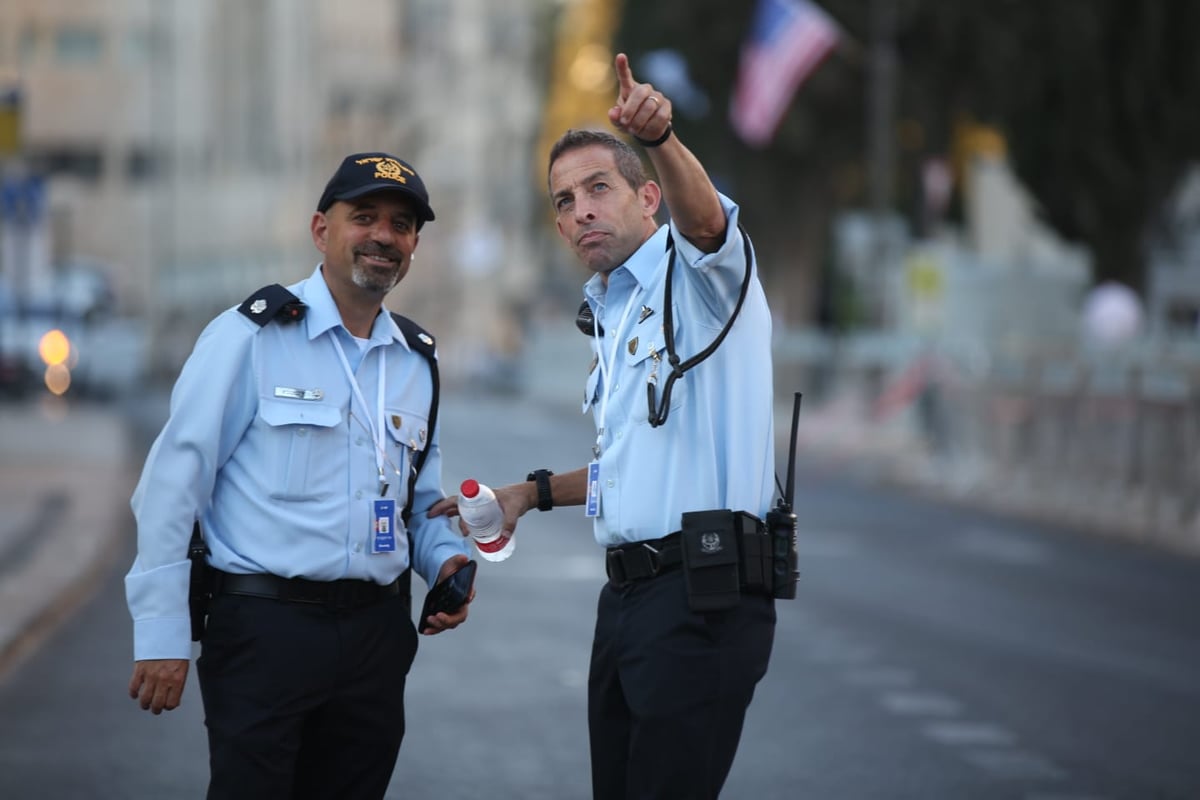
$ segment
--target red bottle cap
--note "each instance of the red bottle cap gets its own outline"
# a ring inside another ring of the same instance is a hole
[[[479,483],[474,479],[468,479],[463,481],[460,487],[460,493],[467,498],[473,498],[477,496],[479,492]]]

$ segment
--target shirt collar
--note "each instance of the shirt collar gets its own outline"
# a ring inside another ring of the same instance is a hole
[[[633,253],[626,262],[609,273],[610,280],[612,275],[622,269],[629,273],[639,287],[644,288],[653,283],[664,262],[663,257],[666,252],[668,225],[663,225]],[[607,288],[601,275],[597,272],[584,285],[585,297],[601,304],[607,292]]]
[[[318,264],[313,273],[309,278],[298,285],[297,292],[302,300],[308,307],[305,317],[306,331],[311,341],[327,331],[336,329],[343,326],[341,317],[323,274],[322,265]],[[373,322],[369,341],[374,345],[398,342],[407,350],[410,346],[385,306]]]

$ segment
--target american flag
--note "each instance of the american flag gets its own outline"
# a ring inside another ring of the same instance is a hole
[[[839,36],[837,25],[822,9],[806,0],[759,0],[749,35],[741,53],[739,75],[731,106],[731,123],[740,136],[750,146],[763,147],[770,142],[797,88],[837,43]]]

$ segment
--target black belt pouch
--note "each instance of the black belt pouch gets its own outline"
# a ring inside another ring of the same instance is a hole
[[[682,513],[681,539],[684,569],[689,608],[697,612],[723,610],[735,607],[740,601],[738,532],[733,513],[728,509]]]

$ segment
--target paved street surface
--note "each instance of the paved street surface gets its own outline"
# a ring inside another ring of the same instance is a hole
[[[779,628],[770,672],[759,688],[724,796],[733,800],[962,800],[1178,800],[1200,797],[1200,613],[1200,563],[1160,552],[944,506],[842,478],[806,463],[799,480],[802,579],[798,601],[779,603]],[[584,688],[595,599],[603,577],[601,556],[579,508],[525,516],[511,560],[480,565],[477,600],[467,625],[454,632],[424,639],[407,687],[409,728],[389,798],[565,800],[589,797]],[[126,698],[131,643],[120,578],[132,556],[132,527],[125,518],[114,560],[88,603],[0,679],[0,798],[183,798],[204,796],[206,753],[199,694],[192,675],[180,710],[155,718]],[[499,485],[540,466],[562,471],[583,463],[592,439],[591,423],[569,407],[512,398],[449,394],[443,406],[446,489],[468,476]],[[153,428],[153,405],[138,416]]]

